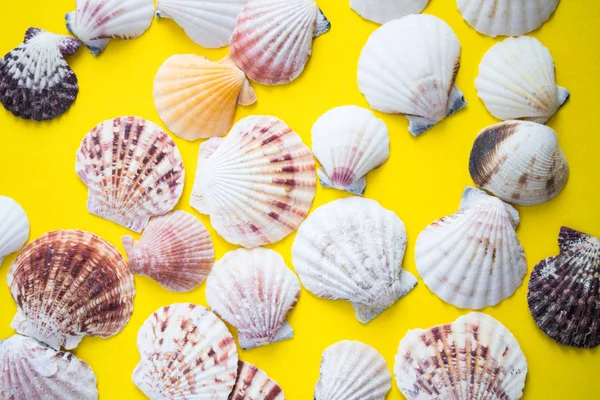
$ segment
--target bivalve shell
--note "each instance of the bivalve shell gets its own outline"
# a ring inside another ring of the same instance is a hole
[[[382,24],[392,20],[401,18],[410,14],[419,14],[427,5],[430,0],[350,0],[350,7],[356,12],[364,18],[371,21]]]
[[[237,380],[232,392],[227,400],[285,400],[283,389],[273,379],[269,378],[265,372],[251,364],[240,360],[238,363],[238,369]]]
[[[26,213],[23,209],[16,201],[9,197],[4,196],[0,196],[0,264],[2,264],[4,257],[19,250],[29,238],[30,226],[28,218]]]

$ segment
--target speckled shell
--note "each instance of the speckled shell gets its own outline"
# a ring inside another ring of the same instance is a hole
[[[175,292],[182,292],[189,291],[200,285],[206,278],[210,272],[214,262],[214,247],[210,236],[204,225],[194,216],[184,211],[178,210],[162,216],[153,218],[144,231],[139,241],[135,241],[131,236],[126,236],[122,239],[125,250],[129,258],[129,265],[133,273],[148,276],[156,281],[168,290]]]
[[[236,381],[238,362],[238,355],[234,340],[222,321],[204,307],[187,303],[180,303],[160,308],[147,319],[138,332],[137,344],[141,359],[133,373],[133,381],[150,400],[184,399],[191,400],[227,400]]]
[[[304,68],[312,51],[312,39],[330,30],[330,23],[320,10],[314,0],[249,0],[238,19],[230,41],[230,49],[231,55],[236,64],[252,79],[263,84],[272,85],[289,83],[300,75]]]
[[[95,374],[89,366],[69,352],[57,351],[40,343],[34,339],[19,335],[15,335],[0,342],[0,398],[10,400],[98,400],[97,384]]]
[[[248,349],[293,337],[293,330],[287,321],[287,317],[297,303],[300,293],[300,284],[295,274],[287,268],[283,259],[276,251],[262,248],[257,248],[250,250],[240,249],[229,252],[217,262],[207,280],[206,291],[207,302],[214,312],[237,329],[240,347]]]
[[[4,56],[0,61],[0,103],[13,114],[24,119],[41,121],[53,119],[65,113],[75,101],[79,90],[77,78],[63,57],[72,55],[80,48],[80,42],[73,38],[48,32],[37,28],[30,28],[26,31],[24,42]]]
[[[322,186],[343,190],[359,195],[363,195],[366,188],[366,176],[368,172],[380,166],[387,161],[389,154],[389,137],[387,127],[383,121],[375,117],[371,111],[357,106],[342,106],[330,110],[320,117],[312,127],[312,149],[321,166],[319,173],[320,182]]]
[[[19,250],[29,238],[30,226],[28,218],[26,213],[20,205],[13,199],[5,196],[0,196],[0,264],[2,264],[4,257]]]
[[[19,307],[11,325],[17,332],[38,339],[56,349],[63,347],[67,349],[74,349],[85,336],[99,336],[107,338],[120,332],[128,322],[133,312],[133,299],[135,292],[133,277],[124,258],[110,243],[92,233],[75,230],[60,230],[47,233],[29,244],[23,249],[9,269],[7,280],[13,298]]]
[[[158,125],[139,117],[119,117],[101,123],[92,129],[84,138],[77,153],[76,172],[88,188],[87,209],[93,214],[139,232],[146,227],[151,216],[163,215],[172,209],[177,203],[183,191],[184,179],[184,168],[180,153],[172,139]]]
[[[262,370],[251,364],[240,360],[238,363],[238,369],[237,380],[232,392],[229,396],[229,400],[284,400],[285,398],[282,388]]]
[[[320,376],[315,388],[314,400],[384,400],[391,387],[391,375],[387,368],[385,360],[374,348],[361,342],[344,340],[330,346],[323,351],[320,369]]]
[[[536,323],[547,335],[560,344],[582,348],[592,348],[600,345],[600,239],[566,227],[561,227],[559,238],[560,255],[543,260],[534,267],[530,278],[527,298],[530,310]]]
[[[358,320],[363,323],[368,322],[391,306],[414,287],[417,282],[416,277],[401,268],[407,241],[406,231],[403,222],[391,211],[385,209],[375,201],[358,197],[352,197],[334,201],[319,207],[301,224],[292,247],[292,258],[294,267],[306,289],[319,297],[330,299],[342,299],[351,302]]]
[[[416,263],[419,274],[430,289],[443,300],[458,307],[476,309],[495,305],[512,295],[521,284],[528,268],[523,249],[516,235],[515,230],[519,222],[518,210],[500,200],[472,187],[467,187],[464,192],[458,212],[435,221],[421,232],[416,243]]]
[[[213,228],[228,242],[250,248],[279,241],[295,230],[308,213],[314,199],[316,182],[314,159],[310,150],[302,141],[301,137],[282,121],[271,116],[251,116],[243,119],[235,124],[228,136],[224,139],[214,138],[202,143],[190,205],[202,213],[210,215]]]
[[[510,331],[499,322],[490,316],[475,311],[449,324],[435,326],[431,328],[410,330],[401,341],[395,361],[394,370],[398,387],[408,400],[435,400],[458,399],[462,400],[495,399],[515,400],[522,397],[528,366],[524,355],[517,341]]]
[[[388,22],[371,34],[362,50],[358,64],[358,83],[360,91],[364,94],[371,108],[389,114],[405,114],[409,121],[409,131],[416,136],[430,129],[439,122],[467,105],[462,93],[454,84],[460,65],[461,44],[452,30],[442,19],[429,15],[410,15],[399,19]]]
[[[569,167],[566,159],[558,144],[557,134],[549,127],[536,123],[524,121],[507,121],[489,127],[480,132],[475,141],[470,155],[469,170],[473,181],[480,187],[489,191],[503,200],[514,204],[525,205],[534,205],[546,202],[555,197],[566,185],[569,175]]]
[[[430,0],[350,0],[350,7],[365,19],[382,24],[392,20],[401,18],[410,14],[419,14],[427,5]]]

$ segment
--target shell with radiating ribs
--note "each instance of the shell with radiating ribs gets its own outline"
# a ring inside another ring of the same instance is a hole
[[[0,196],[0,264],[2,264],[4,257],[19,250],[25,243],[28,239],[30,231],[30,224],[26,213],[22,207],[13,199],[5,196]]]
[[[238,369],[237,380],[228,400],[285,400],[284,392],[281,387],[263,371],[250,363],[239,360],[238,365]]]

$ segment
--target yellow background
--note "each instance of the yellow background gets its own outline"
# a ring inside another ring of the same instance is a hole
[[[175,53],[197,53],[218,60],[227,54],[227,49],[209,50],[196,46],[172,20],[157,20],[142,37],[129,41],[112,41],[100,57],[93,57],[85,47],[68,60],[79,80],[80,93],[72,109],[56,120],[43,123],[20,120],[0,108],[0,194],[15,198],[29,214],[32,241],[49,230],[75,228],[96,232],[123,251],[120,238],[131,231],[89,214],[86,209],[87,190],[74,171],[75,153],[84,134],[98,122],[121,115],[136,115],[161,123],[152,101],[152,82],[159,65]],[[571,90],[572,98],[548,124],[556,131],[571,168],[571,177],[564,191],[554,201],[534,207],[521,207],[521,225],[517,231],[526,252],[529,270],[540,260],[558,253],[557,236],[562,224],[600,237],[600,131],[597,126],[600,104],[600,3],[594,0],[562,1],[552,19],[533,35],[549,48],[557,65],[557,83]],[[378,200],[384,207],[394,210],[406,225],[409,241],[403,267],[415,274],[414,244],[419,232],[435,219],[456,212],[464,187],[472,184],[468,171],[468,157],[474,137],[483,128],[496,122],[477,97],[474,82],[482,55],[498,40],[479,35],[462,20],[454,0],[432,0],[424,12],[440,17],[452,26],[463,46],[462,63],[457,82],[469,103],[466,108],[416,139],[408,133],[406,117],[375,113],[388,124],[391,141],[391,156],[386,165],[368,175],[366,197]],[[295,330],[294,339],[240,353],[241,358],[259,366],[282,385],[288,399],[311,399],[318,376],[321,350],[341,339],[361,340],[373,346],[384,356],[391,371],[397,345],[408,330],[449,322],[468,312],[442,302],[420,280],[416,288],[386,312],[367,325],[359,324],[348,302],[321,300],[304,290],[289,322]],[[332,30],[314,41],[313,54],[303,74],[290,85],[271,87],[253,84],[259,99],[255,106],[238,108],[237,119],[254,114],[271,114],[284,120],[310,144],[310,129],[317,118],[332,107],[349,104],[369,107],[357,88],[356,69],[361,48],[378,25],[362,19],[349,8],[349,0],[319,0],[320,7],[332,23]],[[600,399],[600,349],[582,350],[558,346],[537,328],[530,315],[526,300],[528,275],[516,294],[495,307],[483,309],[506,325],[518,339],[529,364],[524,399]],[[191,302],[206,305],[204,285],[187,294],[171,294],[149,278],[136,276],[135,310],[132,319],[122,332],[111,339],[85,338],[75,353],[95,369],[101,399],[140,399],[144,397],[131,381],[131,373],[139,359],[136,344],[137,330],[155,309],[176,302]],[[28,1],[3,1],[0,53],[6,53],[21,42],[25,30],[31,25],[66,35],[63,15],[75,7],[75,0],[32,0]],[[177,208],[193,212],[210,228],[209,219],[190,209],[189,202],[200,141],[192,143],[173,137],[182,153],[186,169],[185,190]],[[15,254],[6,258],[0,270],[0,338],[6,338],[14,332],[8,327],[16,309],[4,279]],[[318,187],[315,207],[348,194]],[[294,234],[272,247],[282,254],[291,268],[290,250]],[[218,258],[233,248],[211,230]],[[387,399],[403,399],[394,382]]]

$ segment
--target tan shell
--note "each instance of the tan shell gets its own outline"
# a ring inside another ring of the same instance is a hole
[[[238,369],[237,380],[232,392],[229,396],[229,400],[284,400],[285,398],[282,388],[262,370],[252,364],[240,360],[238,363]]]

